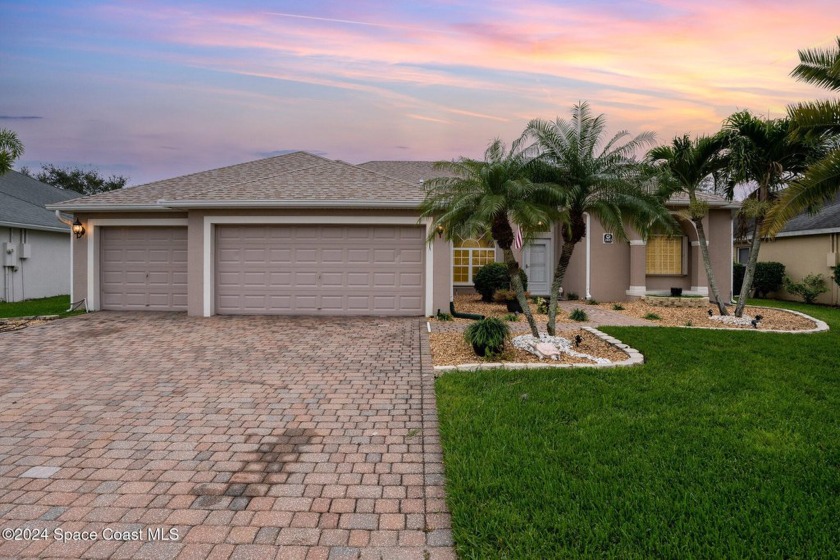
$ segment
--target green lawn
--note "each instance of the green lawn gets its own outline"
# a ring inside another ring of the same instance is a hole
[[[70,304],[70,300],[69,295],[61,295],[52,297],[28,300],[20,302],[0,302],[0,318],[22,317],[26,316],[43,315],[58,315],[65,316]],[[72,312],[75,314],[79,312]]]
[[[448,373],[436,384],[447,481],[447,501],[453,516],[453,531],[459,558],[840,558],[840,310],[785,302],[785,307],[801,310],[830,323],[829,333],[802,335],[658,328],[608,328],[604,330],[643,352],[647,364],[636,368]]]

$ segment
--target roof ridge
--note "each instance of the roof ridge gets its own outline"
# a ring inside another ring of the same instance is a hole
[[[387,178],[416,188],[416,184],[400,178],[394,177],[390,175],[362,167],[363,164],[352,164],[339,160],[335,160],[336,162],[356,168],[367,173],[370,173],[378,176]]]
[[[318,167],[318,163],[306,166],[288,170],[247,180],[238,182],[230,183],[224,187],[230,187],[252,183],[265,180],[270,178],[277,177],[300,171]],[[256,161],[263,161],[266,159],[273,159],[271,158],[265,158],[262,160],[253,160]],[[308,152],[299,152],[303,154]],[[283,154],[287,156],[292,154]],[[282,156],[273,156],[277,158]],[[321,158],[329,161],[327,158]],[[253,162],[245,162],[249,164]]]

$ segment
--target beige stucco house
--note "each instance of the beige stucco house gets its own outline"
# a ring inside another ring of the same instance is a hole
[[[448,309],[454,290],[470,287],[478,267],[501,256],[485,240],[463,240],[453,244],[435,234],[429,244],[430,223],[419,220],[418,207],[424,196],[423,181],[437,175],[431,162],[377,161],[355,165],[298,152],[73,200],[48,207],[75,214],[87,232],[72,244],[73,300],[86,299],[89,309],[142,310],[186,310],[190,315],[239,314],[373,315],[430,315]],[[686,221],[681,237],[644,240],[635,235],[629,242],[609,241],[599,223],[590,224],[591,232],[576,254],[564,289],[605,301],[622,300],[674,286],[706,294],[706,283],[692,226]],[[547,231],[518,254],[529,276],[529,289],[533,295],[547,295],[561,240],[557,232]],[[710,245],[721,280],[731,279],[731,208],[723,201],[713,200],[708,222]],[[732,281],[722,282],[721,291],[729,296]],[[685,202],[673,200],[675,212]]]
[[[829,291],[817,298],[816,303],[835,305],[840,304],[840,290],[833,280],[833,267],[840,264],[840,194],[832,202],[823,207],[819,213],[812,215],[804,213],[790,220],[776,238],[761,243],[758,261],[771,262],[779,262],[785,265],[785,273],[796,282],[800,281],[809,274],[823,274]],[[736,245],[739,262],[745,263],[749,253],[749,249],[745,241]],[[801,297],[789,294],[783,289],[773,297],[801,301]]]

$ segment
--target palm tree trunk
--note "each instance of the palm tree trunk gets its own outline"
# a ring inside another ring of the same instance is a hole
[[[549,335],[554,336],[556,331],[556,320],[558,305],[558,298],[560,289],[567,269],[575,247],[576,243],[568,241],[563,244],[560,257],[556,266],[552,283],[548,311],[547,331]]]
[[[529,304],[527,300],[521,278],[519,273],[520,269],[519,265],[514,256],[512,251],[509,247],[503,249],[504,258],[511,281],[511,287],[516,294],[517,300],[521,307],[534,337],[539,338],[539,332]]]
[[[753,236],[750,251],[750,256],[745,271],[739,299],[735,311],[735,316],[740,318],[743,314],[744,307],[752,289],[752,285],[761,241],[761,228],[765,217],[761,216],[756,218],[752,234]]]
[[[704,227],[702,221],[702,217],[691,218],[695,225],[697,232],[706,275],[712,294],[717,304],[720,315],[724,316],[729,314],[720,295],[711,263]],[[696,198],[693,192],[689,192],[689,196],[692,207],[696,204]]]

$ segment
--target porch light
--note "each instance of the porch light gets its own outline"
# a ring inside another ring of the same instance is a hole
[[[442,225],[438,225],[436,228],[439,238],[441,238],[444,231],[444,227]]]
[[[81,238],[85,233],[85,229],[77,217],[71,227],[73,233],[77,239]]]

